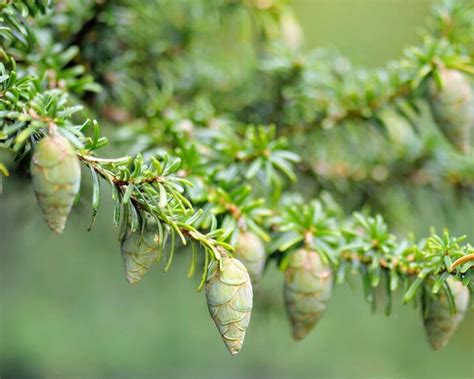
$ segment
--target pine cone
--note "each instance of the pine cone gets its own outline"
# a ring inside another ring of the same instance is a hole
[[[285,275],[285,281],[284,294],[287,313],[292,326],[292,335],[295,340],[300,340],[304,338],[315,325],[324,312],[332,291],[332,272],[328,266],[323,263],[319,255],[315,252],[303,249],[299,249],[292,254]]]
[[[456,307],[456,313],[452,314],[449,305],[448,299],[445,292],[439,293],[436,299],[430,298],[428,294],[422,297],[422,313],[424,325],[429,342],[434,350],[440,350],[446,345],[454,334],[461,322],[468,307],[470,294],[468,289],[462,283],[451,278],[447,278],[447,282],[453,296]]]
[[[262,278],[265,265],[265,259],[266,257],[264,244],[260,238],[255,233],[250,232],[239,233],[235,248],[235,258],[236,258],[243,263],[247,270],[251,279],[253,285],[257,284]]]
[[[252,307],[252,299],[253,295],[251,281],[246,269],[242,263],[236,259],[225,257],[221,261],[222,271],[219,267],[219,262],[213,261],[209,266],[206,287],[206,295],[209,311],[218,329],[229,352],[233,355],[238,354],[242,347],[246,330],[249,325]]]
[[[37,145],[31,161],[31,172],[33,185],[39,205],[42,210],[45,219],[50,229],[57,233],[61,233],[64,229],[69,214],[75,198],[79,191],[80,185],[81,174],[79,161],[76,155],[73,147],[67,139],[57,134],[49,136],[45,136]]]
[[[468,80],[463,74],[456,70],[442,69],[440,71],[442,85],[441,89],[433,79],[429,85],[429,101],[433,116],[440,129],[449,141],[461,151],[466,152],[470,149],[471,132],[474,126],[474,97],[472,89]]]
[[[138,283],[158,257],[160,243],[156,227],[152,222],[146,226],[145,231],[141,234],[137,232],[129,232],[122,241],[121,247],[121,251],[124,264],[125,273],[127,281],[132,285]]]

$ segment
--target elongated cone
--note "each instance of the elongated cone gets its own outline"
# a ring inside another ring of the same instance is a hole
[[[265,265],[265,257],[266,259],[265,248],[263,242],[257,235],[251,232],[243,232],[238,236],[235,248],[235,258],[236,258],[243,263],[247,270],[251,279],[253,285],[255,286],[262,278]]]
[[[49,136],[45,136],[37,145],[31,161],[31,172],[33,185],[39,205],[42,210],[45,219],[50,229],[57,233],[61,233],[64,229],[69,214],[75,198],[79,191],[81,175],[80,164],[73,147],[67,139],[57,134]]]
[[[332,291],[332,272],[328,266],[323,263],[319,255],[315,252],[304,249],[300,249],[293,253],[290,259],[289,265],[285,273],[285,279],[284,294],[286,309],[292,328],[292,335],[295,340],[302,340],[316,324],[323,314]]]
[[[454,334],[463,319],[468,306],[470,294],[468,289],[460,282],[448,277],[447,282],[453,296],[456,307],[456,313],[451,313],[447,296],[444,292],[439,293],[436,299],[432,299],[425,295],[422,299],[422,311],[424,326],[429,342],[434,350],[440,350],[446,345]]]
[[[429,84],[429,101],[433,116],[440,129],[449,141],[461,151],[466,153],[469,149],[472,130],[474,127],[474,96],[473,91],[467,77],[457,70],[441,69],[440,73],[442,85],[441,89],[433,79]]]
[[[213,261],[209,266],[206,287],[206,296],[210,314],[215,323],[230,354],[235,355],[239,353],[243,344],[246,330],[249,324],[253,302],[253,295],[251,281],[246,269],[242,263],[236,259],[225,257],[221,261],[222,269],[219,268],[219,262]]]
[[[121,247],[121,251],[124,264],[126,279],[131,285],[138,283],[158,257],[160,243],[155,223],[148,223],[142,235],[138,232],[129,232],[122,241]]]

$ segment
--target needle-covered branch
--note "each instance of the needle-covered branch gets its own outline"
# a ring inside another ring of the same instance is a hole
[[[421,46],[407,50],[403,58],[381,70],[357,70],[339,55],[321,50],[306,54],[300,50],[299,29],[285,1],[227,1],[212,3],[202,0],[172,1],[168,7],[158,1],[107,3],[108,25],[99,22],[104,8],[84,7],[76,18],[74,1],[55,9],[45,0],[24,0],[0,5],[0,147],[20,164],[0,165],[2,176],[28,162],[40,207],[51,230],[61,233],[80,189],[81,165],[89,170],[92,190],[92,227],[99,208],[103,182],[110,186],[126,279],[134,285],[162,258],[165,271],[170,270],[177,245],[191,245],[190,277],[198,264],[196,246],[200,246],[204,256],[199,290],[205,286],[209,310],[231,354],[237,354],[242,346],[252,307],[252,285],[259,285],[267,265],[275,261],[285,274],[284,297],[294,337],[301,340],[314,327],[329,304],[333,283],[343,283],[350,272],[361,273],[366,298],[375,305],[375,289],[385,287],[388,312],[394,291],[402,289],[404,303],[421,298],[425,325],[432,345],[439,349],[452,336],[467,307],[468,291],[473,289],[473,246],[445,232],[421,240],[396,238],[381,216],[357,212],[348,217],[327,193],[315,200],[293,193],[306,167],[332,182],[335,176],[378,182],[395,182],[424,172],[431,182],[447,181],[471,185],[474,177],[469,150],[474,113],[469,113],[473,97],[468,75],[473,73],[472,40],[465,31],[472,27],[474,8],[461,2],[449,2],[435,11],[432,37],[425,37]],[[318,135],[318,146],[308,148],[307,137],[338,124],[333,133],[351,134],[354,127],[376,126],[377,136],[357,135],[356,152],[345,148],[334,134]],[[99,114],[103,124],[120,122],[121,128],[112,134],[113,143],[129,151],[122,157],[107,159],[101,151],[108,142],[94,118]],[[431,143],[441,139],[418,129],[420,119],[432,113],[446,143]],[[234,71],[220,53],[237,45],[237,56],[247,52],[246,64]],[[331,163],[335,145],[346,151],[346,161]],[[219,39],[218,47],[200,44],[198,37]],[[307,161],[308,155],[328,148],[319,160]],[[213,22],[202,22],[204,11],[214,15]],[[359,154],[361,146],[374,154],[369,159]],[[240,36],[229,44],[225,36]],[[150,48],[150,35],[158,42]],[[90,45],[87,40],[103,36]],[[70,45],[71,37],[81,48]],[[116,54],[122,48],[131,54]],[[218,58],[209,62],[211,52]],[[72,21],[69,30],[64,20]]]

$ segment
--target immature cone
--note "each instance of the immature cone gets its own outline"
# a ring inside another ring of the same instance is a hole
[[[50,229],[57,233],[61,233],[64,229],[69,214],[75,198],[79,191],[81,175],[79,160],[76,155],[73,147],[67,139],[57,134],[54,134],[49,136],[45,136],[37,145],[31,161],[31,172],[33,185],[39,205],[42,210],[45,219]]]
[[[138,283],[156,260],[159,252],[159,240],[157,231],[154,224],[148,224],[143,234],[136,232],[129,232],[122,241],[121,246],[121,251],[124,264],[126,279],[131,285]]]
[[[429,95],[428,97],[433,116],[440,129],[449,141],[462,152],[467,152],[470,147],[471,132],[474,127],[474,96],[473,91],[467,77],[457,70],[441,69],[440,72],[442,88],[433,80],[429,84]]]
[[[289,265],[285,273],[285,279],[284,294],[287,313],[291,323],[293,339],[298,340],[303,339],[315,325],[322,316],[332,292],[332,272],[328,266],[323,263],[319,255],[315,252],[304,249],[299,249],[290,256]]]
[[[265,259],[266,257],[264,244],[260,238],[255,234],[251,232],[244,232],[239,234],[236,244],[234,256],[243,263],[247,270],[251,279],[253,285],[257,284],[262,278],[265,265]]]
[[[246,330],[249,324],[252,309],[253,295],[251,281],[246,269],[242,263],[236,259],[225,257],[221,261],[222,269],[219,268],[219,262],[213,261],[209,266],[206,287],[206,295],[209,311],[217,327],[228,350],[233,355],[238,354],[242,347]]]
[[[439,350],[446,345],[454,334],[461,322],[468,307],[470,294],[468,289],[460,282],[448,277],[447,282],[453,296],[456,307],[456,313],[451,313],[447,295],[443,292],[439,293],[436,299],[432,299],[425,295],[422,299],[422,312],[424,325],[429,342],[434,350]]]

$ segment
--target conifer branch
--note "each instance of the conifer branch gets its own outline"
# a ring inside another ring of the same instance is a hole
[[[205,88],[210,87],[204,66],[186,64],[186,50],[199,20],[191,19],[190,25],[174,25],[176,33],[187,41],[166,41],[157,53],[165,61],[137,72],[134,64],[123,63],[124,77],[111,84],[105,101],[132,99],[128,111],[132,121],[121,129],[114,143],[128,143],[129,155],[117,158],[102,158],[96,153],[107,144],[97,121],[91,119],[78,100],[87,92],[101,91],[84,67],[72,63],[79,50],[73,46],[41,45],[35,35],[35,24],[27,17],[42,14],[47,23],[49,0],[21,1],[1,5],[0,122],[0,147],[10,152],[17,161],[30,159],[35,191],[50,228],[61,233],[80,182],[79,161],[91,171],[93,220],[99,209],[100,178],[110,185],[114,204],[114,223],[118,228],[127,279],[132,284],[138,282],[154,262],[161,260],[166,246],[165,272],[171,267],[177,240],[193,246],[190,274],[196,265],[195,243],[203,248],[204,262],[199,289],[206,287],[209,308],[231,354],[239,352],[250,317],[252,288],[263,274],[265,261],[275,261],[285,274],[285,297],[295,339],[301,339],[317,322],[328,301],[333,277],[340,284],[350,270],[360,271],[367,300],[374,302],[373,289],[385,283],[389,306],[393,292],[402,286],[405,302],[433,295],[441,308],[464,313],[463,292],[474,289],[473,247],[445,231],[441,236],[433,232],[426,240],[400,239],[391,234],[382,217],[356,213],[349,218],[327,194],[308,202],[289,190],[290,183],[297,183],[300,156],[293,152],[292,136],[317,126],[328,127],[356,120],[389,129],[381,111],[393,109],[412,125],[421,111],[417,101],[431,97],[436,80],[441,83],[454,72],[459,85],[467,84],[460,72],[473,74],[472,47],[456,31],[471,27],[467,12],[474,13],[473,7],[444,6],[436,12],[434,29],[440,38],[426,38],[421,47],[408,50],[403,59],[381,71],[353,70],[341,57],[323,52],[302,56],[294,46],[272,50],[271,26],[259,22],[257,35],[265,34],[265,43],[256,50],[266,52],[266,59],[258,62],[265,76],[253,82],[259,71],[252,71],[242,86],[222,80],[222,88],[236,97],[234,108],[223,99],[221,105]],[[256,3],[234,1],[213,7],[216,13],[229,16],[229,7],[250,7],[253,19],[268,15],[278,28],[287,8],[277,6],[261,7]],[[454,172],[468,182],[471,178],[470,157],[457,159]],[[423,150],[407,163],[401,159],[388,162],[396,167],[400,161],[416,169],[427,153]],[[316,309],[301,309],[298,300],[302,293],[310,296]],[[117,42],[130,47],[134,32],[121,34]],[[165,54],[177,44],[182,48],[180,56]],[[237,316],[225,307],[244,305]],[[183,84],[179,77],[198,77],[195,82]],[[8,175],[10,169],[0,162],[0,174]],[[143,16],[149,8],[137,5],[137,14]],[[446,166],[439,176],[446,177],[453,173]],[[138,56],[149,54],[137,47]],[[148,26],[162,30],[154,21]],[[292,125],[285,133],[281,126]],[[456,290],[452,283],[463,283]]]
[[[425,97],[426,81],[431,77],[439,78],[438,70],[444,67],[461,71],[469,75],[474,75],[474,63],[472,59],[472,38],[467,37],[471,34],[474,22],[474,8],[463,1],[455,2],[446,1],[434,9],[433,26],[424,32],[422,44],[418,46],[407,49],[401,59],[389,63],[386,67],[374,70],[355,69],[347,59],[337,54],[328,52],[321,49],[308,53],[295,52],[279,48],[269,51],[261,69],[267,76],[268,86],[278,94],[274,108],[279,109],[280,117],[271,121],[282,125],[295,124],[299,126],[329,128],[338,124],[343,124],[350,120],[363,120],[380,124],[379,112],[388,107],[399,107],[400,102],[405,102],[416,111],[415,99]]]

